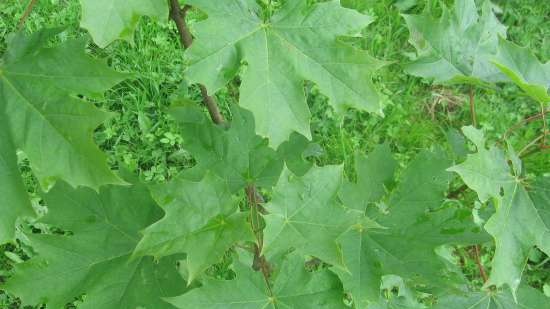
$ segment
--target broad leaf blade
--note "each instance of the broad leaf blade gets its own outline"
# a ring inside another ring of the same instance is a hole
[[[50,48],[44,45],[59,31],[51,30],[44,30],[29,36],[19,33],[12,40],[0,69],[0,94],[3,98],[0,107],[3,111],[0,121],[6,124],[15,147],[23,151],[29,159],[32,169],[44,189],[51,187],[59,178],[74,186],[86,186],[96,189],[105,184],[125,184],[122,180],[112,172],[107,164],[105,155],[94,145],[92,137],[93,130],[112,115],[99,110],[90,103],[76,98],[76,94],[100,98],[102,93],[127,77],[108,68],[103,62],[93,59],[84,53],[85,42],[81,40],[71,40]]]
[[[506,37],[506,27],[501,24],[494,14],[490,1],[483,1],[481,17],[479,16],[474,0],[456,0],[452,12],[445,8],[442,15],[439,19],[428,14],[420,15],[403,15],[411,32],[411,42],[417,50],[418,57],[404,68],[408,73],[417,76],[432,79],[437,83],[461,83],[480,84],[491,82],[503,81],[504,77],[490,61],[496,52],[499,36]]]
[[[253,113],[257,123],[257,133],[268,138],[271,145],[278,146],[294,131],[310,138],[309,120],[310,114],[305,98],[303,83],[307,79],[318,84],[324,94],[329,97],[331,105],[338,111],[351,107],[381,114],[381,106],[370,77],[374,71],[385,64],[373,58],[364,51],[346,45],[337,40],[339,36],[354,34],[371,22],[372,18],[350,9],[342,8],[337,0],[310,5],[303,1],[287,1],[269,21],[264,22],[259,16],[259,8],[254,1],[240,1],[228,0],[218,1],[214,7],[209,0],[192,0],[188,2],[206,12],[210,18],[196,25],[196,41],[186,54],[191,64],[186,74],[191,82],[199,82],[205,84],[211,94],[216,92],[236,75],[242,63],[246,62],[247,66],[242,75],[242,83],[240,91],[240,105]]]
[[[105,47],[117,39],[121,39],[132,42],[133,36],[139,20],[141,16],[148,16],[155,19],[166,21],[168,17],[168,1],[162,0],[80,0],[82,8],[81,26],[89,31],[95,43],[101,47]]]
[[[35,305],[43,302],[50,308],[63,308],[66,303],[71,302],[77,297],[86,294],[85,302],[78,308],[131,309],[139,307],[169,309],[174,308],[160,299],[161,297],[174,296],[184,291],[185,282],[176,271],[176,258],[172,257],[161,260],[157,263],[151,258],[142,258],[130,262],[130,257],[140,237],[140,231],[160,217],[160,210],[150,197],[147,188],[141,184],[128,187],[114,186],[103,187],[99,194],[89,189],[73,189],[61,182],[44,196],[49,212],[41,221],[62,229],[68,233],[64,235],[28,235],[38,255],[23,263],[17,265],[15,275],[11,277],[3,288],[21,298],[24,304]]]

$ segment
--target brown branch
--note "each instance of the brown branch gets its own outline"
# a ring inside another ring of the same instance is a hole
[[[546,109],[534,115],[527,117],[511,127],[506,131],[502,139],[502,141],[510,136],[512,132],[518,129],[527,124],[540,119],[545,119],[545,114],[549,114],[550,113],[550,109]]]
[[[475,95],[474,88],[472,85],[469,90],[469,96],[470,110],[472,121],[472,125],[477,128],[478,124],[477,122],[477,118],[475,104]]]
[[[180,36],[180,40],[182,45],[185,49],[189,48],[193,44],[193,39],[188,27],[185,19],[188,11],[191,7],[187,5],[182,9],[179,4],[178,0],[170,0],[170,4],[171,8],[170,15],[171,19],[175,22]],[[207,108],[211,118],[214,123],[219,124],[225,124],[225,120],[219,109],[219,108],[214,98],[208,94],[208,92],[205,86],[201,84],[199,84],[201,94],[203,101]]]
[[[473,245],[474,253],[474,258],[479,270],[480,274],[484,281],[485,282],[489,281],[488,280],[488,277],[484,267],[481,261],[480,256],[480,247],[479,245],[475,245],[474,247]]]
[[[23,14],[20,19],[18,24],[18,28],[20,31],[23,27],[26,21],[30,15],[35,5],[37,4],[38,0],[31,0]]]

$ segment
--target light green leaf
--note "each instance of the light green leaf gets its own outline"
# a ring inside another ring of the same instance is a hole
[[[366,210],[367,205],[378,201],[386,194],[386,186],[392,181],[397,164],[392,154],[388,144],[384,144],[376,147],[367,157],[359,154],[355,156],[355,168],[357,175],[357,183],[346,182],[339,194],[345,206],[362,211]]]
[[[226,251],[234,244],[239,241],[253,241],[254,237],[246,218],[246,214],[238,212],[237,200],[233,198],[225,181],[208,172],[203,179],[198,182],[186,179],[183,174],[167,184],[152,186],[154,197],[165,211],[166,215],[163,219],[150,226],[143,232],[144,236],[137,246],[134,256],[152,255],[156,257],[161,257],[179,253],[187,253],[187,269],[189,273],[189,281],[193,280],[204,270],[221,259]]]
[[[345,210],[337,201],[337,194],[343,180],[343,171],[341,166],[328,166],[324,167],[314,167],[302,177],[298,177],[285,169],[278,183],[273,192],[272,200],[265,206],[269,214],[264,217],[266,225],[264,232],[264,243],[263,252],[269,257],[293,248],[303,254],[317,257],[331,264],[345,268],[341,249],[337,239],[348,227],[351,223],[350,217]]]
[[[471,126],[463,127],[463,131],[467,138],[475,144],[478,152],[472,155],[468,155],[466,160],[462,164],[451,167],[447,171],[455,172],[459,174],[469,187],[476,191],[480,201],[485,202],[491,197],[499,196],[502,187],[515,183],[515,180],[511,177],[509,168],[507,164],[507,159],[504,153],[496,147],[486,148],[485,143],[485,139],[482,131]]]
[[[487,82],[503,81],[505,77],[500,72],[490,61],[496,52],[499,36],[506,37],[506,27],[502,25],[494,15],[491,2],[487,0],[483,2],[481,17],[479,16],[474,0],[456,0],[452,12],[445,8],[442,15],[439,19],[428,14],[420,15],[403,15],[411,33],[410,41],[417,50],[418,57],[411,63],[405,66],[405,70],[410,74],[425,78],[432,79],[437,83],[464,83],[477,84]]]
[[[435,309],[514,309],[550,309],[550,298],[546,297],[538,291],[528,286],[523,286],[519,288],[517,295],[517,300],[509,291],[485,292],[472,293],[463,295],[453,295],[442,297],[434,308]]]
[[[513,43],[500,38],[499,43],[498,52],[493,60],[494,64],[513,82],[517,85],[528,95],[541,104],[550,104],[550,95],[548,92],[550,85],[550,62],[541,63],[532,52]]]
[[[402,278],[392,275],[383,277],[381,288],[390,297],[382,298],[379,302],[368,305],[368,309],[425,309],[426,306],[418,302],[414,293],[405,283]],[[397,290],[397,295],[393,295],[395,290]]]
[[[485,229],[495,238],[496,248],[492,263],[492,270],[487,285],[501,286],[507,284],[515,293],[521,281],[521,277],[530,251],[536,246],[546,253],[550,254],[550,223],[543,209],[538,209],[529,195],[520,177],[512,174],[504,153],[494,146],[487,150],[483,144],[478,143],[478,152],[467,156],[466,161],[449,169],[459,174],[467,185],[478,193],[480,200],[484,201],[491,198],[497,212],[486,222]]]
[[[354,35],[374,20],[370,17],[340,6],[339,1],[334,0],[311,5],[304,1],[286,1],[278,11],[267,21],[262,20],[259,6],[254,1],[224,0],[213,2],[209,0],[189,0],[189,4],[194,5],[209,15],[207,20],[197,23],[195,27],[196,41],[186,54],[190,64],[186,76],[193,83],[203,83],[212,95],[237,75],[242,64],[247,63],[241,76],[240,105],[253,113],[257,123],[256,131],[261,135],[269,138],[269,143],[276,147],[288,138],[293,130],[311,139],[309,124],[310,113],[306,101],[303,85],[304,80],[314,81],[329,99],[329,103],[338,111],[351,107],[381,114],[380,100],[371,80],[372,73],[385,64],[369,56],[367,52],[349,46],[337,40],[339,36]]]
[[[162,301],[161,297],[180,295],[185,289],[185,282],[178,274],[176,268],[177,257],[169,257],[156,262],[151,258],[141,258],[130,262],[130,257],[140,238],[140,231],[161,217],[161,211],[152,200],[146,187],[142,185],[122,186],[105,186],[97,193],[89,189],[73,189],[67,184],[59,182],[44,198],[48,207],[48,213],[40,221],[63,230],[66,234],[32,234],[28,236],[38,255],[15,267],[15,273],[2,288],[22,299],[24,305],[36,305],[42,303],[53,309],[62,308],[77,297],[86,294],[85,301],[78,307],[84,309],[134,309],[140,307],[160,309],[172,309],[171,305]]]
[[[105,47],[117,39],[121,39],[132,42],[134,33],[141,16],[146,16],[163,21],[167,20],[169,14],[168,1],[164,0],[80,0],[82,8],[81,27],[87,29],[90,33],[95,43],[101,47]]]
[[[456,276],[448,270],[445,262],[436,252],[437,247],[448,244],[473,244],[487,239],[472,222],[471,215],[468,210],[457,209],[448,205],[442,208],[451,174],[444,171],[450,163],[449,159],[440,151],[432,153],[424,150],[404,171],[398,185],[386,201],[387,209],[384,208],[382,213],[373,209],[367,213],[377,222],[378,226],[372,223],[372,219],[361,215],[350,229],[339,238],[349,271],[334,269],[344,284],[344,289],[351,293],[357,308],[365,308],[369,303],[378,301],[381,279],[384,275],[394,274],[423,285],[442,289],[451,288],[455,283]],[[365,190],[358,187],[357,190]]]
[[[269,147],[266,140],[256,135],[254,118],[251,113],[235,106],[231,109],[233,118],[229,129],[225,129],[212,123],[201,109],[190,101],[182,105],[173,107],[171,113],[180,125],[182,138],[186,149],[197,158],[198,164],[190,170],[184,172],[187,179],[200,180],[207,171],[211,171],[227,181],[232,191],[239,191],[249,184],[253,184],[264,187],[271,187],[277,182],[283,166],[283,161],[277,152]]]
[[[341,285],[335,276],[326,270],[319,271],[311,273],[306,271],[303,258],[296,254],[291,254],[285,261],[272,285],[272,291],[268,290],[260,272],[254,272],[249,265],[235,264],[236,279],[226,281],[210,279],[205,280],[203,287],[191,291],[181,296],[167,300],[180,309],[266,309],[289,308],[312,309],[342,309],[346,308],[343,303],[343,293],[341,289]]]

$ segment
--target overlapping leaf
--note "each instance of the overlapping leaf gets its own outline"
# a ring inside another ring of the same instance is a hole
[[[492,264],[492,269],[488,284],[500,286],[507,284],[515,293],[521,281],[521,276],[530,252],[535,245],[545,253],[550,255],[550,221],[545,215],[544,208],[538,209],[526,189],[519,174],[512,174],[507,162],[505,154],[494,146],[487,150],[485,146],[485,141],[481,132],[470,127],[465,127],[464,132],[467,137],[475,143],[478,152],[468,156],[466,161],[449,169],[459,174],[467,185],[478,193],[480,200],[484,201],[490,198],[495,206],[496,212],[485,225],[485,229],[494,237],[496,244],[496,249]],[[510,160],[518,165],[516,157]],[[543,202],[539,207],[546,207]]]
[[[261,273],[253,271],[249,265],[235,264],[236,279],[224,281],[209,279],[205,281],[203,287],[193,290],[181,296],[168,300],[180,309],[193,309],[197,308],[210,309],[264,309],[289,308],[312,309],[332,309],[347,308],[343,302],[343,294],[340,283],[336,277],[328,271],[324,270],[311,273],[306,271],[303,258],[296,254],[291,254],[284,263],[270,290],[267,286]]]
[[[209,173],[200,181],[191,181],[181,176],[167,184],[158,185],[153,187],[155,197],[166,212],[166,217],[146,229],[143,237],[136,249],[135,256],[150,255],[161,257],[181,253],[187,253],[187,270],[189,274],[189,281],[194,280],[198,274],[211,265],[219,261],[229,247],[240,241],[254,241],[253,235],[245,213],[238,212],[238,206],[227,185],[223,180],[216,176]]]
[[[456,0],[452,12],[445,8],[441,17],[437,18],[428,14],[420,15],[403,15],[411,32],[410,42],[417,48],[418,57],[404,68],[408,73],[418,76],[431,79],[438,83],[471,83],[503,81],[505,76],[490,62],[497,50],[499,36],[506,37],[506,27],[502,25],[494,15],[491,2],[487,0],[483,2],[481,17],[479,16],[474,0]]]
[[[269,256],[286,251],[293,248],[304,254],[315,256],[329,263],[345,268],[341,248],[336,239],[350,226],[350,217],[343,207],[337,202],[337,194],[343,180],[343,171],[341,166],[327,166],[325,167],[314,167],[302,177],[298,177],[285,169],[277,185],[274,189],[272,200],[265,206],[269,213],[265,218],[266,227],[264,231],[264,252]]]
[[[104,187],[97,193],[89,189],[73,189],[66,184],[60,182],[44,197],[48,207],[48,214],[40,221],[65,230],[65,234],[36,234],[28,235],[38,255],[23,263],[17,265],[15,274],[3,288],[21,298],[24,304],[33,305],[44,303],[51,309],[63,308],[65,304],[84,294],[86,299],[78,307],[84,309],[127,309],[144,308],[167,309],[174,308],[169,304],[164,302],[160,298],[182,294],[186,282],[178,275],[175,257],[169,257],[156,262],[151,258],[141,258],[130,261],[130,257],[140,238],[140,231],[161,217],[161,211],[152,200],[146,187],[138,184],[129,187],[117,186]]]
[[[253,113],[257,123],[257,131],[260,135],[268,137],[272,145],[277,146],[288,138],[294,130],[310,139],[309,119],[310,115],[306,102],[302,83],[306,80],[315,82],[329,98],[329,102],[338,111],[351,107],[372,112],[381,112],[378,95],[373,86],[370,75],[384,63],[370,57],[367,53],[344,44],[338,40],[338,36],[354,34],[369,24],[373,19],[354,10],[342,8],[337,0],[310,5],[305,1],[285,1],[281,8],[268,20],[262,20],[260,8],[255,1],[224,0],[213,2],[209,0],[189,0],[189,4],[194,5],[208,14],[208,19],[195,25],[196,41],[186,54],[191,64],[186,74],[190,81],[204,83],[210,93],[214,93],[236,76],[242,64],[247,63],[241,77],[240,105]]]
[[[160,20],[167,20],[168,16],[168,1],[164,0],[80,0],[82,8],[81,26],[89,31],[95,43],[101,47],[104,47],[117,39],[123,39],[132,42],[133,36],[139,20],[141,16],[148,16]]]
[[[254,118],[249,112],[237,107],[232,108],[232,121],[229,130],[214,124],[206,116],[202,110],[193,104],[185,104],[172,108],[171,113],[181,126],[181,133],[186,149],[197,158],[198,164],[190,170],[185,172],[186,178],[200,180],[207,171],[211,171],[227,181],[232,191],[237,191],[243,188],[248,184],[254,184],[265,187],[272,187],[276,182],[282,169],[283,161],[277,153],[267,145],[267,141],[256,135]]]
[[[6,216],[2,216],[4,230],[0,236],[1,242],[12,238],[14,221],[18,215],[30,214],[26,191],[22,186],[15,160],[15,150],[22,150],[30,161],[33,171],[44,189],[48,189],[57,179],[63,179],[73,186],[87,186],[95,189],[104,184],[123,184],[124,182],[111,172],[106,161],[106,157],[92,142],[92,131],[112,115],[99,110],[92,104],[77,98],[76,95],[99,97],[105,91],[124,79],[125,75],[112,71],[103,62],[90,58],[84,51],[85,42],[81,40],[71,40],[54,47],[48,47],[48,42],[60,31],[55,29],[46,29],[30,35],[20,33],[13,36],[0,64],[0,124],[2,122],[1,173],[6,181],[2,185],[7,197],[2,203],[2,208],[6,210]]]
[[[367,217],[362,216],[357,219],[357,223],[339,238],[349,272],[335,269],[343,282],[345,290],[350,292],[358,308],[365,308],[369,303],[378,301],[382,275],[394,274],[417,283],[442,288],[454,286],[454,274],[448,270],[444,260],[436,252],[437,247],[448,244],[468,244],[482,241],[486,238],[472,222],[469,212],[449,206],[442,207],[451,175],[444,170],[450,165],[449,159],[439,151],[433,153],[425,151],[414,160],[403,173],[398,186],[384,203],[384,215],[375,210],[369,211],[370,217],[375,219],[377,224]],[[358,188],[356,190],[368,190],[368,188]],[[357,175],[365,178],[370,175]],[[377,160],[375,155],[371,160]]]
[[[550,95],[548,92],[550,85],[550,62],[542,63],[537,59],[535,55],[526,48],[522,48],[511,42],[501,39],[498,48],[498,52],[493,61],[495,65],[527,94],[537,101],[542,104],[550,104]]]
[[[379,201],[386,194],[387,186],[393,179],[397,163],[393,157],[389,145],[385,144],[377,147],[366,157],[357,153],[355,160],[355,167],[357,175],[357,183],[346,182],[339,194],[346,207],[352,208],[361,211],[365,211],[368,205]]]

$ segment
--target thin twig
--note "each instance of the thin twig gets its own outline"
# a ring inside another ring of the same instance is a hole
[[[541,149],[543,149],[547,148],[547,142],[546,144],[547,139],[546,138],[549,132],[548,129],[548,125],[546,119],[546,111],[543,105],[541,103],[541,113],[543,124],[543,138],[541,141]]]
[[[473,245],[474,251],[474,258],[477,265],[479,269],[480,274],[484,281],[485,282],[489,281],[488,280],[488,277],[484,267],[481,261],[480,256],[480,247],[479,245],[475,245],[474,247]]]
[[[540,140],[544,139],[545,135],[544,134],[537,137],[526,145],[518,154],[519,157],[521,158],[525,156],[525,152],[531,147],[537,144]],[[544,147],[541,147],[541,149],[544,149]]]
[[[21,30],[32,11],[35,5],[37,4],[38,0],[31,0],[23,14],[20,19],[18,25],[18,29]]]
[[[185,19],[187,14],[191,7],[187,5],[182,9],[181,8],[178,0],[171,0],[170,4],[171,8],[170,16],[174,21],[177,27],[180,36],[180,40],[182,45],[185,49],[189,48],[193,44],[193,39],[188,27]],[[208,94],[208,92],[205,86],[201,84],[199,84],[201,94],[203,101],[207,108],[211,118],[214,123],[219,124],[225,124],[225,120],[219,109],[219,108],[214,98]]]
[[[477,128],[477,118],[475,104],[475,95],[474,88],[472,85],[469,90],[469,96],[470,110],[472,121],[472,125]]]

